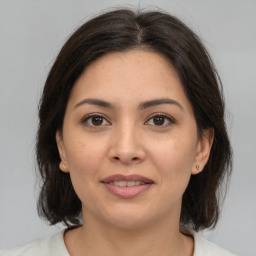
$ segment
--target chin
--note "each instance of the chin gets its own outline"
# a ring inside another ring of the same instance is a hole
[[[137,209],[137,210],[131,207],[128,208],[128,210],[125,206],[123,209],[116,210],[115,212],[109,212],[108,216],[103,216],[105,217],[105,221],[109,223],[114,227],[121,229],[137,229],[142,228],[148,225],[151,225],[149,224],[155,220],[152,219],[155,219],[153,215],[151,215],[152,213],[149,215],[149,211],[145,211],[145,209]]]
[[[130,230],[139,229],[144,227],[148,225],[146,224],[150,222],[143,219],[139,219],[135,217],[134,218],[130,216],[131,217],[125,218],[120,218],[113,220],[111,220],[111,225],[116,228],[121,229]]]

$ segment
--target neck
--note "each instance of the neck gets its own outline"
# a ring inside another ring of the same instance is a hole
[[[95,255],[108,255],[115,256],[119,255],[132,256],[137,255],[152,256],[156,256],[160,255],[164,256],[174,255],[193,256],[193,239],[180,233],[179,229],[179,225],[175,224],[180,222],[169,217],[167,221],[164,218],[157,222],[152,223],[139,228],[131,228],[127,229],[116,227],[110,224],[101,222],[92,218],[88,213],[85,218],[87,220],[82,227],[66,232],[65,238],[65,242],[71,256],[75,256],[86,255],[90,256]]]

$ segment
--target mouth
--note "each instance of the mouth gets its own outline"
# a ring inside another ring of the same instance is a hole
[[[146,184],[153,183],[154,183],[153,180],[150,179],[142,176],[133,174],[134,175],[123,175],[119,174],[117,175],[113,175],[106,178],[101,181],[101,182],[106,183],[125,182],[129,184],[133,184],[128,182],[133,182],[137,183],[132,185],[139,185],[139,183],[138,182]],[[121,183],[123,184],[125,183]]]
[[[154,184],[153,180],[147,178],[139,175],[127,175],[129,176],[121,175],[113,175],[101,181],[102,184],[106,187],[108,191],[116,196],[123,198],[133,198],[146,191]]]
[[[130,187],[142,185],[146,184],[148,184],[140,181],[112,181],[114,182],[110,182],[109,184],[122,187]]]

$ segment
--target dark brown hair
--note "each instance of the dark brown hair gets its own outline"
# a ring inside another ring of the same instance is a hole
[[[55,138],[56,131],[62,129],[66,106],[73,86],[76,81],[89,64],[103,55],[110,52],[121,52],[136,48],[150,50],[161,54],[167,58],[176,70],[193,109],[198,129],[198,135],[202,135],[203,129],[213,128],[215,135],[208,163],[200,174],[192,176],[183,197],[181,216],[181,224],[187,225],[196,230],[212,227],[216,225],[219,215],[219,203],[218,190],[225,177],[229,177],[231,170],[231,150],[224,119],[224,103],[222,95],[222,88],[220,80],[209,55],[198,37],[184,24],[178,19],[165,12],[153,11],[134,11],[127,9],[120,9],[102,14],[90,20],[77,29],[64,45],[50,71],[45,84],[39,108],[39,127],[37,137],[37,161],[42,180],[42,186],[38,202],[39,214],[49,220],[51,224],[62,222],[68,226],[80,224],[81,203],[72,186],[69,174],[63,173],[59,168],[60,159]]]

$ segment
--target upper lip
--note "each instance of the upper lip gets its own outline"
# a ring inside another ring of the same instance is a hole
[[[138,181],[146,183],[154,183],[153,180],[150,179],[139,175],[134,174],[130,175],[126,175],[119,174],[115,175],[114,175],[107,177],[100,182],[107,183],[108,183],[116,181]]]

